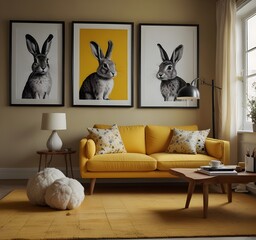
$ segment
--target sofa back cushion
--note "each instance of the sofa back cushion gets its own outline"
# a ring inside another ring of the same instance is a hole
[[[141,125],[132,125],[130,126],[118,126],[119,131],[123,141],[123,143],[127,152],[132,153],[146,153],[145,138],[145,126]],[[108,129],[107,128],[112,128],[112,125],[96,124],[95,123],[94,128]]]
[[[194,131],[198,130],[198,126],[196,125],[176,126],[163,126],[151,125],[147,125],[145,129],[146,137],[146,153],[149,154],[157,153],[161,152],[165,152],[167,149],[173,134],[173,129],[176,128],[184,130],[189,130]]]

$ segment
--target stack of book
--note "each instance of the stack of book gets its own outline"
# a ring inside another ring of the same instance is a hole
[[[221,165],[220,167],[216,168],[214,168],[210,166],[202,166],[199,168],[198,168],[196,172],[202,173],[208,175],[214,176],[219,175],[236,175],[237,173],[236,169],[236,165]]]

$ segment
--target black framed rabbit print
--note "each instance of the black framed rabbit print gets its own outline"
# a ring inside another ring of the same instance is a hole
[[[59,21],[55,22],[39,21],[19,21],[11,20],[10,23],[10,105],[47,106],[64,106],[64,22]]]
[[[139,107],[144,108],[149,107],[154,108],[198,108],[199,102],[198,100],[179,100],[177,97],[179,90],[187,84],[185,83],[191,83],[194,79],[198,77],[199,70],[198,61],[199,63],[198,55],[199,43],[198,39],[199,29],[199,25],[181,25],[159,24],[140,24],[140,70],[139,93]]]
[[[93,22],[72,22],[73,32],[73,106],[113,107],[130,107],[133,105],[132,92],[133,82],[132,75],[133,31],[133,23],[115,23]]]

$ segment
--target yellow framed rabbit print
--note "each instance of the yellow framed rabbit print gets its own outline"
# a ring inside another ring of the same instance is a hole
[[[133,23],[110,23],[88,22],[73,22],[73,106],[79,106],[120,107],[131,107],[133,103],[132,98],[132,90],[133,82],[132,75],[133,27]]]

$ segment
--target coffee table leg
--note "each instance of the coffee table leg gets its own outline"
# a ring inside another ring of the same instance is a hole
[[[227,185],[227,194],[229,204],[231,201],[232,203],[232,186],[229,182]]]
[[[195,185],[196,185],[194,181],[190,181],[189,184],[187,196],[185,207],[186,208],[188,208],[192,197],[193,191],[194,193]]]
[[[203,212],[204,218],[207,218],[208,208],[208,199],[209,189],[209,185],[205,183],[203,185]]]
[[[225,188],[224,184],[221,184],[222,193],[224,194],[226,192],[225,189]]]

